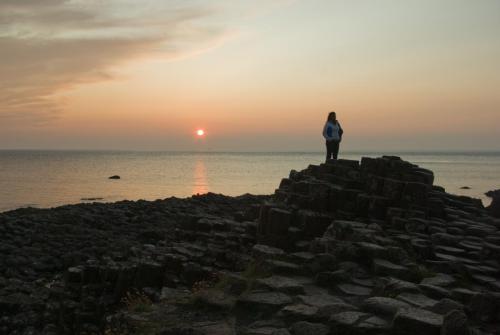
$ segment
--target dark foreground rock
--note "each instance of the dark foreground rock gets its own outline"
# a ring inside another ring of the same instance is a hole
[[[222,269],[243,270],[250,257],[250,249],[253,245],[259,208],[266,196],[253,196],[230,197],[209,194],[185,199],[171,199],[152,201],[124,201],[113,204],[84,204],[60,207],[52,209],[21,209],[0,214],[0,334],[62,334],[101,333],[104,329],[106,313],[122,303],[129,293],[135,297],[137,292],[150,294],[149,300],[159,298],[162,287],[174,287],[180,282],[189,285],[211,276]],[[208,242],[203,246],[193,243],[199,238]]]
[[[394,156],[358,161],[338,160],[290,173],[290,177],[282,180],[274,195],[266,197],[245,196],[233,198],[209,194],[182,200],[174,199],[152,202],[130,202],[69,206],[48,210],[27,209],[0,214],[1,252],[0,297],[0,333],[19,334],[285,334],[497,334],[500,324],[500,221],[492,217],[479,200],[448,194],[441,187],[433,186],[433,173]]]
[[[500,190],[495,190],[493,191],[488,191],[486,194],[487,196],[492,198],[492,201],[489,207],[487,208],[490,214],[491,215],[497,218],[500,218]]]

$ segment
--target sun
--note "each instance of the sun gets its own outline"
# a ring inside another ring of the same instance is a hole
[[[198,129],[196,132],[197,135],[201,137],[202,136],[204,136],[205,132],[203,129]]]

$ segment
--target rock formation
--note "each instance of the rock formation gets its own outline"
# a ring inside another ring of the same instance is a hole
[[[494,191],[490,191],[485,194],[493,199],[491,203],[489,207],[487,208],[491,216],[493,216],[497,218],[500,218],[500,190],[496,190]]]
[[[174,199],[152,202],[128,202],[71,206],[48,210],[21,210],[0,214],[2,269],[0,276],[0,333],[64,334],[95,333],[118,334],[294,334],[495,334],[500,328],[500,220],[491,217],[479,200],[448,194],[440,187],[433,185],[433,173],[396,157],[337,160],[292,173],[283,180],[273,196],[263,197],[245,196],[233,198],[210,194],[183,200]]]

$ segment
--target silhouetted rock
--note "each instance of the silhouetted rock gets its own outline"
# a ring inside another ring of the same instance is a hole
[[[99,197],[90,197],[88,198],[81,198],[81,201],[93,201],[102,200],[105,198]]]
[[[463,311],[453,310],[445,315],[442,328],[441,335],[469,335],[470,333],[467,317]]]
[[[116,179],[120,179],[122,178],[118,175],[114,175],[112,176],[111,176],[107,179],[113,179],[118,180]]]
[[[491,202],[490,206],[487,207],[487,209],[491,215],[495,217],[500,218],[500,190],[496,190],[492,191],[488,191],[486,194],[487,196],[492,198],[492,202]]]

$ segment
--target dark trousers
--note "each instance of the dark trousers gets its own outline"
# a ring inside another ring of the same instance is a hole
[[[339,141],[326,141],[326,147],[327,151],[326,156],[326,160],[333,159],[337,159],[339,150]]]

